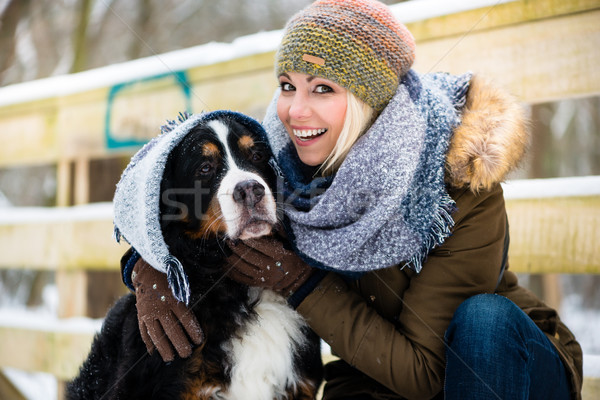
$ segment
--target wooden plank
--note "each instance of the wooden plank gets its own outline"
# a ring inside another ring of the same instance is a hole
[[[18,268],[48,270],[118,270],[120,258],[128,247],[125,243],[117,244],[112,236],[113,229],[112,214],[106,211],[106,207],[96,205],[88,209],[79,207],[67,208],[21,210],[1,211],[9,216],[0,216],[0,268]],[[97,216],[96,208],[101,208],[102,215]],[[6,220],[11,216],[15,220]],[[48,214],[51,218],[45,219]]]
[[[67,380],[72,379],[77,373],[80,366],[89,352],[93,337],[92,333],[48,331],[14,327],[0,325],[0,365],[4,367],[10,367],[32,372],[45,372],[53,375],[60,379]]]
[[[525,273],[600,273],[600,196],[507,200],[507,211],[509,216],[511,233],[510,261],[511,269]],[[104,216],[94,217],[95,210],[87,218],[84,214],[77,217],[70,215],[77,212],[85,214],[85,208],[74,207],[65,209],[65,217],[57,216],[51,221],[19,222],[17,210],[11,211],[16,221],[0,223],[0,268],[24,268],[56,270],[82,270],[86,269],[113,270],[118,269],[120,257],[127,248],[126,244],[117,245],[112,238],[112,214],[104,210]],[[59,209],[46,211],[51,215],[63,212]]]
[[[88,158],[80,157],[75,160],[75,164],[74,189],[74,205],[80,205],[89,203],[90,179],[89,167],[90,161]]]
[[[0,166],[24,164],[43,164],[51,162],[59,158],[59,149],[57,137],[55,134],[53,113],[47,113],[47,110],[41,109],[28,112],[20,112],[10,115],[6,115],[0,107],[0,131],[2,135],[3,144],[0,148]]]
[[[418,47],[427,41],[456,36],[461,36],[479,31],[490,30],[502,27],[553,18],[600,9],[600,0],[530,0],[528,1],[513,1],[502,3],[498,2],[496,5],[461,12],[454,14],[436,17],[405,24],[415,38]],[[402,21],[403,15],[396,13],[397,18]]]
[[[584,377],[583,381],[582,394],[582,400],[596,400],[600,398],[600,377]]]
[[[600,273],[600,197],[596,196],[582,197],[532,199],[507,200],[507,211],[509,219],[511,240],[509,254],[509,261],[511,270],[524,273]]]
[[[65,207],[70,205],[70,200],[72,192],[71,171],[71,161],[67,159],[63,159],[58,161],[56,168],[57,172],[56,173],[57,188],[56,191],[56,205],[60,207]]]
[[[88,303],[87,298],[88,278],[87,271],[83,270],[77,271],[70,271],[60,270],[56,272],[56,285],[58,293],[58,308],[57,313],[59,318],[66,318],[87,316]]]
[[[517,95],[520,100],[531,103],[543,102],[566,98],[597,95],[600,91],[600,53],[597,49],[600,48],[600,10],[580,14],[576,14],[524,24],[513,25],[493,30],[473,32],[461,37],[450,37],[424,43],[417,45],[417,56],[414,67],[418,72],[445,71],[457,74],[472,71],[493,79]]]

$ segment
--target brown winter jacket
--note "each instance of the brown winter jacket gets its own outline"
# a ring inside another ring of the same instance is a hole
[[[504,200],[500,182],[521,158],[527,143],[527,131],[522,110],[514,99],[489,83],[475,76],[471,84],[461,126],[454,132],[447,159],[447,180],[450,194],[457,204],[458,210],[453,216],[455,223],[453,234],[444,244],[431,252],[419,275],[407,268],[393,267],[368,273],[358,281],[348,282],[334,273],[328,274],[311,294],[299,305],[298,310],[317,334],[326,341],[341,359],[327,365],[325,399],[340,399],[366,394],[383,399],[403,398],[424,399],[440,396],[443,386],[445,362],[444,333],[457,307],[470,296],[483,293],[497,293],[511,299],[531,317],[556,346],[570,377],[573,399],[580,399],[582,376],[582,353],[579,345],[554,311],[517,283],[517,276],[507,269],[499,282],[507,226]]]

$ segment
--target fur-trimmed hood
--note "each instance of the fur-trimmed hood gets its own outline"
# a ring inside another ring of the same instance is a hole
[[[474,75],[471,80],[466,102],[462,115],[461,123],[454,131],[450,143],[446,163],[446,183],[457,188],[468,187],[474,192],[488,190],[495,184],[504,181],[507,175],[518,166],[529,144],[529,123],[524,109],[514,96],[487,79]]]

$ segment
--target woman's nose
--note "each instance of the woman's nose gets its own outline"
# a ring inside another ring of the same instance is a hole
[[[300,94],[296,92],[290,106],[289,113],[291,118],[294,119],[300,120],[308,118],[311,114],[310,104],[307,96]]]

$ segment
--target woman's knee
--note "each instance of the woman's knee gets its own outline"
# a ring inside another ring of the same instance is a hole
[[[511,301],[505,297],[494,294],[480,294],[472,297],[464,301],[456,310],[446,334],[447,339],[451,340],[457,334],[463,337],[480,337],[484,336],[488,337],[497,335],[501,330],[505,335],[507,329],[511,329],[511,321],[517,320],[522,311]]]

